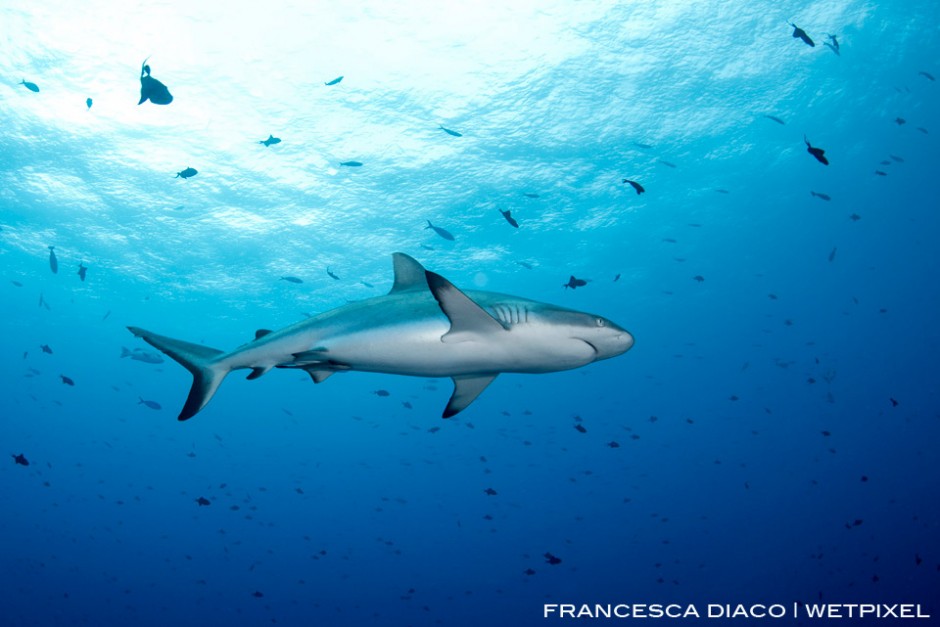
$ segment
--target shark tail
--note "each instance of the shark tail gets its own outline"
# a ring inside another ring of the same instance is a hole
[[[185,403],[178,417],[181,422],[192,417],[206,406],[213,396],[230,369],[220,364],[216,359],[224,351],[155,334],[137,327],[127,327],[131,332],[176,361],[193,374],[193,383]]]

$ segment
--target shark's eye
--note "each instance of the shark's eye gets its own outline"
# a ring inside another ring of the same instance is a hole
[[[605,327],[606,323],[605,319],[599,317],[595,319],[596,325],[599,327]]]

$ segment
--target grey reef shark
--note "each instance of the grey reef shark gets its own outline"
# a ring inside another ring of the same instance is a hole
[[[568,370],[622,354],[632,347],[635,339],[629,332],[603,317],[509,295],[483,291],[461,291],[445,278],[427,270],[417,261],[404,253],[393,253],[394,282],[389,294],[351,303],[311,317],[277,331],[257,330],[254,340],[228,352],[159,335],[137,327],[128,327],[131,332],[185,367],[193,376],[193,384],[178,419],[187,421],[206,406],[227,374],[234,370],[250,369],[249,380],[256,379],[275,367],[305,370],[317,384],[337,372],[356,371],[424,377],[451,377],[455,388],[442,416],[448,418],[467,408],[500,373],[545,373]]]

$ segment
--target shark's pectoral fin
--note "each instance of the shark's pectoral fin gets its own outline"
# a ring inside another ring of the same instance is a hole
[[[490,375],[462,376],[453,377],[454,385],[454,391],[449,401],[442,414],[442,418],[449,418],[455,415],[469,406],[498,375],[498,373]]]
[[[482,335],[505,332],[506,328],[495,318],[443,277],[430,271],[425,271],[427,282],[434,297],[451,324],[450,330],[442,336],[442,342],[458,342],[471,340]]]

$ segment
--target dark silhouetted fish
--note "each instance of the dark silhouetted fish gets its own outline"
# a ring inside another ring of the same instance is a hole
[[[906,124],[906,120],[904,118],[898,117],[893,121],[900,126]]]
[[[611,440],[613,441],[608,442],[607,445],[610,448],[619,448],[620,444],[618,442]]]
[[[861,219],[861,215],[860,217],[857,213],[854,213],[849,216],[849,218],[853,221],[857,221]]]
[[[83,262],[80,262],[80,265],[77,273],[80,278],[81,281],[84,282],[86,278],[86,274],[88,268],[83,265]]]
[[[158,410],[162,409],[160,404],[154,401],[150,400],[146,400],[139,396],[139,404],[143,404],[147,407],[154,410]]]
[[[46,344],[40,346],[42,352],[48,354],[53,354],[53,352],[50,346]]]
[[[785,125],[785,121],[778,117],[771,115],[766,115],[762,116],[777,123],[783,125]]]
[[[58,271],[58,265],[57,258],[54,252],[54,246],[48,246],[49,251],[49,265],[51,270],[55,275]]]
[[[331,86],[339,84],[342,80],[343,80],[344,76],[340,76],[330,81],[323,83],[327,86]]]
[[[545,552],[544,557],[548,564],[555,565],[559,564],[563,561],[549,552]]]
[[[22,287],[23,285],[22,283],[16,280],[11,280],[11,282],[14,286],[18,287]]]
[[[19,454],[17,455],[11,454],[14,460],[15,464],[26,466],[30,464],[23,454]]]
[[[39,302],[39,306],[40,308],[44,308],[47,310],[51,310],[49,304],[44,300],[44,296],[41,292]]]
[[[891,154],[889,154],[890,159],[898,163],[904,163],[904,159],[902,157]]]
[[[450,241],[455,241],[454,236],[448,231],[440,227],[435,226],[427,219],[428,225],[424,229],[431,229],[437,234],[444,239]]]
[[[353,167],[360,167],[364,164],[363,163],[356,161],[346,161],[340,163],[340,166]]]
[[[86,99],[86,106],[89,110],[92,107],[93,103],[92,97],[91,99],[90,97]]]
[[[583,425],[579,423],[574,425],[574,428],[582,434],[587,432],[587,430]]]
[[[573,275],[571,275],[568,282],[562,286],[566,289],[570,288],[575,290],[577,287],[581,287],[586,286],[587,280],[582,279],[578,279]]]
[[[539,194],[535,193],[524,193],[523,195],[531,199],[536,199],[540,198]]]
[[[927,134],[929,134],[927,129],[923,127],[916,127],[916,130],[926,135]]]
[[[613,280],[613,282],[617,282],[620,280],[621,276],[621,274],[619,273],[617,274],[616,274]]]
[[[327,274],[332,278],[335,280],[340,280],[340,277],[339,277],[331,271],[330,267],[328,267],[327,270]]]
[[[269,134],[269,137],[265,140],[257,142],[267,147],[268,146],[275,145],[281,143],[281,139]]]
[[[502,215],[506,220],[509,224],[515,228],[519,228],[519,224],[511,215],[511,210],[504,211],[500,209],[498,209]]]
[[[794,38],[798,38],[811,47],[815,47],[815,43],[808,35],[804,30],[798,27],[791,22],[789,23],[794,29],[792,36]]]
[[[899,404],[899,402],[895,399],[893,397],[889,399],[890,403],[891,401],[892,407],[897,407]]]
[[[824,149],[812,146],[804,134],[804,141],[807,147],[807,151],[818,161],[824,165],[829,165],[829,160],[825,157],[825,153]]]
[[[622,182],[625,184],[630,184],[636,191],[638,196],[646,191],[644,187],[639,183],[635,181],[627,179],[623,179]]]
[[[200,507],[204,506],[208,506],[212,504],[211,503],[210,501],[204,497],[200,496],[195,501]]]
[[[25,79],[23,79],[20,84],[25,86],[28,89],[33,92],[39,93],[38,92],[40,91],[38,86],[34,83],[25,81]]]
[[[935,80],[934,76],[929,73],[925,71],[919,71],[918,74],[925,77],[926,78],[931,81],[935,81]]]
[[[824,46],[830,48],[833,52],[839,56],[841,56],[840,49],[840,45],[836,35],[826,34],[830,41],[824,42]]]
[[[522,261],[516,261],[517,264],[522,267],[526,269],[531,270],[533,269],[533,267],[530,263]]]
[[[183,170],[177,173],[176,178],[180,178],[187,179],[192,177],[198,174],[197,170],[191,167],[188,167]]]
[[[663,165],[674,169],[678,167],[674,164],[674,163],[660,159],[659,163]]]
[[[652,149],[653,147],[651,144],[639,142],[633,142],[633,145],[639,148],[644,149]]]
[[[456,131],[440,126],[440,129],[447,133],[448,134],[455,137],[462,137],[462,134]]]
[[[374,285],[368,282],[364,281],[360,281],[360,284],[368,288],[374,288]]]
[[[833,262],[836,256],[837,251],[837,247],[834,247],[828,256],[828,260],[829,262]]]
[[[383,389],[379,389],[372,392],[379,397],[386,397],[390,396],[390,394],[387,390]]]
[[[536,574],[536,571],[535,570],[531,568],[527,568],[523,573],[528,576],[532,576],[532,575]]]
[[[701,275],[697,275],[691,278],[697,282],[704,282],[705,278]]]
[[[730,191],[726,189],[720,188],[718,188],[714,190],[716,193],[726,194],[730,194]]]
[[[155,78],[151,77],[151,71],[150,66],[146,64],[149,57],[142,64],[140,80],[141,84],[141,96],[138,105],[142,104],[148,100],[157,105],[167,105],[171,103],[173,98],[165,85]]]
[[[875,174],[879,176],[887,176],[887,173],[881,170],[875,170],[874,173]]]
[[[256,591],[252,593],[252,596],[256,598],[262,598],[265,596],[264,595],[261,591],[257,591],[256,589]]]
[[[492,496],[498,495],[498,493],[495,489],[491,488],[488,488],[484,490],[485,495],[486,494]]]
[[[292,276],[282,276],[280,279],[288,282],[296,284],[300,284],[303,283],[302,279]]]
[[[60,375],[63,384],[70,386],[74,386],[75,384],[73,380],[67,376],[63,375]]]
[[[163,359],[161,355],[143,350],[138,348],[133,350],[130,350],[123,346],[122,348],[121,358],[126,358],[128,357],[133,360],[140,361],[144,363],[155,364],[163,363]]]
[[[830,201],[831,198],[828,194],[812,191],[810,192],[812,196],[820,199],[826,201]]]

